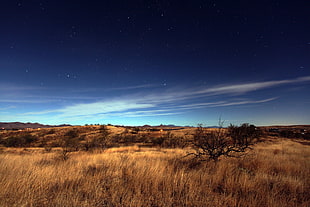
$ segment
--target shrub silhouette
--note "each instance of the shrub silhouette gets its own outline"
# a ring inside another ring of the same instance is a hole
[[[168,132],[162,136],[163,142],[162,140],[161,147],[170,148],[182,148],[186,147],[187,143],[185,138],[180,136],[176,136],[170,132]]]
[[[29,147],[31,143],[36,142],[38,138],[37,137],[32,135],[29,133],[25,133],[18,135],[14,135],[7,138],[8,139],[3,140],[3,143],[5,147]]]
[[[105,125],[101,125],[99,129],[99,132],[96,137],[95,137],[89,141],[85,141],[87,142],[84,144],[86,151],[91,150],[97,148],[104,149],[110,146],[111,144],[110,136],[109,135],[111,134],[108,129]]]
[[[78,138],[78,134],[76,130],[74,129],[72,129],[65,133],[63,141],[63,147],[67,148],[68,151],[77,151],[78,149],[79,142]]]
[[[24,145],[24,140],[23,140],[18,137],[12,136],[8,138],[4,141],[4,146],[7,147],[20,147]]]
[[[238,126],[230,125],[227,131],[223,128],[223,122],[219,121],[219,128],[214,131],[206,131],[200,123],[197,128],[193,137],[192,143],[195,150],[195,153],[190,153],[187,155],[193,155],[197,158],[203,161],[209,160],[218,161],[219,157],[223,156],[230,157],[239,157],[243,155],[247,149],[251,149],[251,144],[252,146],[259,137],[261,135],[254,125],[244,124]]]
[[[68,131],[64,134],[63,140],[62,138],[60,145],[62,147],[62,151],[61,156],[63,160],[67,160],[69,157],[69,152],[76,151],[78,150],[79,146],[78,134],[76,130],[74,129],[72,129]]]
[[[253,145],[254,141],[258,141],[261,135],[261,131],[257,129],[254,125],[250,125],[247,123],[245,123],[240,126],[235,126],[231,124],[228,129],[228,136],[230,136],[232,140],[234,145],[241,147],[249,148],[250,145]]]

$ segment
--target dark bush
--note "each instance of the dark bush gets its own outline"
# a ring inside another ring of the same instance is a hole
[[[165,138],[163,137],[151,137],[151,141],[152,145],[157,146],[162,146],[162,145],[165,140]]]
[[[4,140],[4,143],[5,147],[23,147],[24,143],[24,140],[19,137],[11,136],[13,137],[8,137],[8,138]]]
[[[67,151],[68,152],[73,151],[77,151],[79,147],[79,139],[77,131],[74,129],[70,129],[72,130],[67,131],[64,135],[62,140],[61,141],[60,145],[63,149],[63,151]]]
[[[231,124],[228,129],[228,136],[230,136],[233,141],[233,144],[247,147],[252,144],[254,140],[258,140],[261,135],[262,134],[260,130],[253,125],[249,125],[248,123],[245,123],[240,126],[235,126]]]
[[[243,124],[239,126],[230,125],[227,132],[222,127],[223,122],[220,122],[219,128],[213,131],[207,131],[200,125],[198,126],[194,135],[193,141],[193,145],[195,152],[188,155],[193,155],[197,158],[201,160],[210,160],[217,161],[221,156],[234,157],[238,157],[242,155],[246,150],[250,148],[260,136],[260,132],[256,128],[254,125]]]
[[[27,133],[25,134],[18,135],[14,136],[11,136],[6,139],[2,139],[4,140],[2,141],[5,147],[28,147],[32,145],[30,144],[36,141],[37,141],[37,137]]]
[[[38,138],[37,137],[30,134],[27,134],[21,137],[25,140],[24,141],[26,146],[30,146],[30,144],[38,140]]]
[[[166,133],[166,134],[162,136],[164,140],[163,141],[161,145],[162,147],[169,148],[183,148],[188,145],[187,144],[187,143],[184,137],[181,137],[173,135],[171,132],[170,132]]]

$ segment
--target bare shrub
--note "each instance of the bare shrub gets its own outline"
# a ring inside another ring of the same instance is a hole
[[[78,135],[77,131],[74,129],[72,129],[65,133],[62,145],[63,148],[66,148],[67,151],[77,151],[79,146],[79,142]]]
[[[67,160],[69,157],[69,153],[73,151],[77,151],[79,147],[78,133],[77,132],[75,129],[71,129],[65,133],[63,138],[60,142],[60,147],[61,145],[62,149],[60,156],[63,160]]]
[[[197,158],[204,161],[207,160],[212,160],[216,162],[219,158],[223,156],[230,157],[238,157],[243,155],[247,149],[251,149],[251,147],[259,137],[260,136],[256,129],[254,125],[243,124],[240,126],[229,125],[231,126],[226,131],[223,127],[223,122],[219,121],[219,128],[215,130],[211,131],[206,131],[200,123],[197,128],[193,138],[193,142],[192,142],[195,152],[188,155],[193,155]]]
[[[161,146],[167,148],[183,148],[187,146],[187,143],[185,138],[181,136],[176,136],[170,132],[167,132],[166,134],[162,136],[163,140]]]
[[[103,126],[100,126],[99,131],[99,136],[93,140],[93,145],[98,148],[104,149],[108,147],[110,145],[110,141],[109,138],[110,133],[108,129],[105,125],[101,125]]]

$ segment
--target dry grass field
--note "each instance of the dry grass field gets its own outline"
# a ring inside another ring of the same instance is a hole
[[[222,158],[217,164],[211,161],[200,164],[188,157],[182,158],[189,149],[175,149],[132,147],[111,148],[103,152],[71,152],[67,161],[60,160],[60,150],[54,149],[49,153],[39,148],[21,149],[4,149],[0,155],[0,206],[137,206],[246,206],[259,207],[266,206],[270,207],[277,206],[310,206],[310,146],[287,139],[277,139],[259,143],[245,156],[241,158]]]

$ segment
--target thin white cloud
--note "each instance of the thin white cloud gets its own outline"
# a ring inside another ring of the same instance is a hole
[[[53,113],[56,116],[60,118],[77,117],[91,117],[95,116],[114,117],[131,117],[154,116],[158,116],[178,114],[183,113],[188,110],[211,107],[220,107],[237,105],[252,104],[263,103],[271,101],[277,98],[268,98],[270,99],[259,100],[233,101],[220,101],[214,102],[200,103],[181,105],[177,104],[170,106],[165,106],[165,102],[161,105],[154,104],[150,103],[140,103],[140,99],[132,100],[115,100],[98,102],[86,104],[78,104],[70,106],[65,107],[61,109],[25,113],[20,115],[44,115]]]
[[[217,101],[215,102],[203,102],[192,104],[188,104],[180,105],[173,107],[176,109],[188,110],[195,109],[210,107],[216,105],[228,103],[225,101]]]
[[[120,87],[114,87],[106,88],[108,87],[102,88],[98,87],[84,88],[69,88],[65,89],[67,90],[74,93],[80,93],[97,92],[103,92],[118,91],[122,91],[138,89],[143,89],[159,87],[161,85],[157,84],[143,84],[141,85],[136,85]]]
[[[34,104],[39,103],[37,104],[41,103],[45,103],[56,102],[60,100],[43,99],[42,100],[38,99],[34,100],[36,99],[0,99],[0,102],[3,103],[30,103]]]
[[[19,91],[25,91],[36,90],[40,90],[44,89],[43,87],[29,86],[24,85],[20,85],[8,83],[0,83],[0,92],[4,92]]]
[[[174,115],[184,113],[182,112],[171,112],[172,111],[170,110],[165,110],[168,112],[161,112],[159,112],[164,110],[162,110],[152,110],[148,111],[138,111],[128,112],[120,113],[116,113],[105,115],[107,117],[140,117],[150,117],[161,116]]]
[[[238,105],[252,104],[263,103],[269,102],[274,100],[278,98],[275,97],[273,98],[266,99],[260,100],[251,100],[245,101],[231,102],[216,104],[212,105],[211,107],[229,106]]]
[[[207,88],[181,88],[167,89],[163,91],[155,93],[148,93],[146,92],[133,94],[133,96],[142,97],[146,101],[150,103],[157,104],[164,102],[172,102],[192,99],[195,98],[229,94],[230,95],[238,95],[248,93],[254,91],[290,84],[308,82],[310,81],[310,76],[298,77],[300,78],[282,80],[255,82],[223,85]],[[0,97],[0,102],[27,103],[36,103],[55,102],[63,100],[73,100],[77,99],[82,100],[98,100],[103,98],[84,95],[73,95],[71,90],[56,89],[60,91],[67,93],[67,96],[51,95],[29,95],[22,93],[17,93],[24,90],[29,91],[34,90],[43,92],[48,89],[53,90],[57,88],[30,87],[28,86],[15,86],[11,84],[0,84],[0,90],[2,97]],[[118,90],[145,89],[157,86],[150,84],[146,84],[144,85],[140,85],[116,88],[101,89],[99,88],[91,88],[92,91],[111,90],[109,91]],[[87,88],[85,89],[76,89],[75,93],[80,91],[78,90],[89,92]],[[102,92],[103,96],[104,92]]]
[[[8,110],[13,108],[17,108],[14,106],[10,106],[6,107],[0,108],[0,111],[3,111]]]
[[[258,90],[270,88],[277,86],[310,81],[310,76],[293,79],[285,80],[245,83],[220,86],[202,89],[172,89],[160,92],[148,92],[145,90],[139,93],[123,96],[116,98],[105,99],[100,101],[96,101],[89,103],[72,104],[57,109],[37,111],[20,114],[20,116],[51,116],[61,119],[84,117],[82,118],[90,117],[94,118],[105,117],[128,117],[151,116],[171,115],[176,114],[183,113],[187,110],[212,107],[223,107],[250,104],[256,104],[269,102],[275,100],[276,97],[266,99],[254,100],[249,99],[238,101],[233,100],[224,96],[233,94],[238,95]],[[212,100],[212,95],[221,95],[221,101],[207,102],[202,102],[207,99]],[[48,100],[47,98],[42,100]]]
[[[142,103],[138,103],[132,100],[119,100],[115,101],[111,100],[113,101],[98,102],[86,104],[79,104],[71,106],[66,107],[57,111],[57,112],[61,112],[67,116],[86,115],[103,113],[107,113],[123,111],[138,109],[143,108],[147,108],[154,107],[154,105],[152,104]]]
[[[194,88],[188,89],[184,88],[172,89],[166,91],[159,94],[141,94],[145,100],[147,100],[155,104],[159,104],[165,102],[169,102],[184,101],[196,98],[206,97],[218,95],[239,95],[256,91],[264,89],[276,87],[282,85],[286,85],[296,83],[301,83],[310,81],[310,76],[307,76],[294,79],[284,80],[272,81],[258,82],[246,83],[234,84],[217,86],[209,88]]]
[[[141,85],[129,86],[124,87],[110,88],[106,90],[127,90],[138,89],[147,88],[158,87],[158,85],[154,84],[145,84]]]
[[[65,107],[60,109],[50,110],[35,112],[24,113],[24,115],[26,115],[33,114],[31,115],[38,114],[36,115],[42,114],[57,113],[62,115],[63,116],[84,116],[89,115],[102,114],[132,110],[137,110],[137,109],[154,107],[156,105],[145,103],[138,103],[137,101],[133,100],[112,100],[110,101],[105,101],[90,103],[77,104]]]
[[[272,97],[274,98],[270,98],[261,100],[253,100],[235,101],[229,101],[231,100],[212,102],[198,103],[192,104],[188,104],[176,106],[175,109],[189,110],[194,109],[204,108],[211,107],[220,107],[237,105],[254,104],[260,103],[264,103],[272,101],[277,99],[277,97]]]
[[[237,93],[238,94],[245,93],[249,92],[277,86],[287,84],[299,83],[304,82],[310,81],[310,76],[306,76],[304,77],[299,77],[301,78],[283,80],[273,81],[256,82],[240,84],[227,85],[209,88],[194,92],[196,93],[194,94],[207,94],[211,93],[218,94]]]

